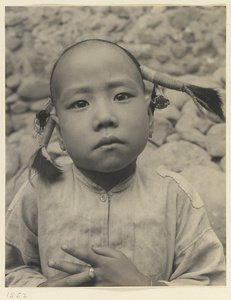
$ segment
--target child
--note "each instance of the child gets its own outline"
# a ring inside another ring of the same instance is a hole
[[[55,64],[51,77],[51,94],[54,107],[51,117],[55,120],[57,133],[61,149],[67,151],[74,163],[56,172],[50,180],[44,173],[31,175],[32,185],[28,182],[21,188],[9,208],[7,217],[6,238],[6,286],[124,286],[173,285],[224,285],[225,266],[222,246],[209,224],[203,204],[198,195],[178,174],[164,170],[156,171],[151,166],[144,168],[136,162],[138,155],[143,151],[152,132],[153,119],[151,99],[145,99],[143,79],[138,63],[130,53],[115,44],[100,40],[88,40],[76,44],[66,50]]]

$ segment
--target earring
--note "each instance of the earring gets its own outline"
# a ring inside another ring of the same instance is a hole
[[[63,156],[67,155],[67,150],[65,149],[61,151],[61,156]]]
[[[150,128],[149,133],[149,138],[153,138],[152,137],[153,132]]]

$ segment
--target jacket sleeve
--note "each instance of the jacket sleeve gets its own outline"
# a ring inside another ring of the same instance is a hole
[[[205,210],[204,205],[198,193],[189,185],[187,181],[178,174],[169,172],[174,181],[175,189],[177,190],[176,213],[176,232],[174,258],[171,276],[167,281],[162,281],[167,285],[171,286],[194,285],[225,285],[225,260],[223,246],[212,229]]]
[[[40,264],[37,231],[37,216],[36,193],[27,181],[21,188],[14,198],[8,209],[6,217],[6,269],[5,286],[16,286],[20,287],[25,286],[35,287],[47,280],[42,274]]]

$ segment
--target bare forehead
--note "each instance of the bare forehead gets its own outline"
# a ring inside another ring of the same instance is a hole
[[[138,66],[132,59],[123,49],[118,46],[114,44],[109,43],[100,41],[85,41],[87,42],[80,43],[75,45],[67,50],[60,58],[56,65],[53,76],[54,76],[58,69],[62,68],[66,63],[71,63],[72,60],[75,59],[81,60],[81,55],[92,57],[93,56],[97,56],[97,54],[101,55],[101,59],[106,59],[108,57],[115,57],[117,61],[120,60],[124,63],[125,63],[137,69],[138,73],[139,71]]]
[[[107,65],[106,61],[109,61],[121,66],[125,70],[130,70],[129,73],[132,73],[135,77],[138,83],[139,83],[143,86],[142,77],[139,70],[139,64],[134,61],[125,51],[115,44],[105,42],[95,41],[85,41],[87,42],[80,43],[73,46],[68,49],[63,54],[57,62],[51,77],[51,94],[54,101],[58,96],[60,89],[60,83],[63,79],[64,74],[66,69],[69,71],[72,66],[89,69],[92,65],[96,66],[101,63],[105,68]]]

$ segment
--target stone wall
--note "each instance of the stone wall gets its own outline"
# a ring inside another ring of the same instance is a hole
[[[33,137],[33,125],[35,113],[43,108],[46,99],[49,95],[49,77],[52,65],[64,47],[72,43],[89,38],[101,38],[116,42],[131,51],[142,64],[154,69],[177,77],[186,82],[207,87],[213,87],[219,90],[223,100],[225,109],[225,52],[226,30],[225,7],[167,7],[163,6],[97,7],[92,6],[84,7],[55,6],[39,7],[27,7],[7,7],[5,20],[6,28],[6,167],[7,193],[7,206],[14,194],[13,187],[15,176],[22,167],[27,164],[30,156],[36,149],[37,144]],[[187,179],[196,187],[202,196],[209,213],[212,225],[225,246],[225,123],[208,119],[201,118],[193,101],[185,94],[165,89],[164,93],[171,103],[165,110],[156,111],[154,120],[154,135],[146,149],[139,159],[140,163],[153,163],[154,167],[162,165],[176,172],[182,172]],[[70,159],[62,156],[54,134],[48,149],[61,165]],[[151,86],[147,83],[147,93],[151,92]]]

